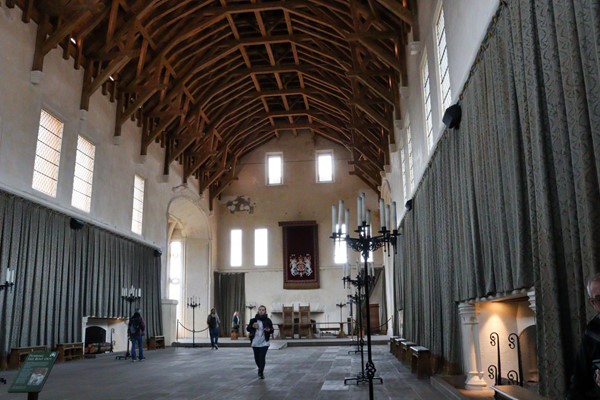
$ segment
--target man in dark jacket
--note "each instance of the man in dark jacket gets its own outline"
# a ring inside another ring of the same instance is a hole
[[[580,350],[577,356],[573,374],[571,380],[571,385],[567,399],[573,400],[600,399],[600,314],[597,314],[588,324],[581,342]],[[588,280],[587,289],[590,303],[598,313],[600,313],[600,273],[593,276]]]
[[[252,350],[253,348],[255,362],[258,368],[258,376],[260,379],[264,379],[264,371],[266,360],[266,356],[270,343],[268,342],[273,331],[273,326],[272,322],[268,317],[266,313],[266,307],[262,305],[258,307],[258,312],[255,317],[250,320],[247,329],[251,342]]]

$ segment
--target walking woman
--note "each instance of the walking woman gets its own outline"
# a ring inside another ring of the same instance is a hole
[[[258,376],[260,379],[264,379],[264,371],[266,359],[266,355],[270,344],[269,341],[271,334],[273,331],[273,325],[266,312],[266,307],[262,305],[258,307],[258,312],[255,317],[250,320],[247,329],[251,342],[252,350],[253,348],[255,362],[258,368]]]
[[[212,308],[207,318],[207,324],[209,328],[209,332],[211,343],[211,348],[218,351],[218,342],[219,334],[220,320],[215,308]]]

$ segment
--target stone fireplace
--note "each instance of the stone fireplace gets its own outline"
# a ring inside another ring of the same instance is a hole
[[[84,335],[83,340],[85,344],[86,353],[103,353],[109,351],[125,351],[127,346],[127,320],[118,318],[107,318],[83,317],[83,329]]]
[[[459,304],[459,313],[461,317],[462,327],[464,370],[467,375],[465,387],[470,390],[476,390],[500,384],[520,384],[525,387],[536,387],[538,382],[536,332],[535,305],[535,293],[533,289],[529,290],[523,289],[507,294],[501,294]]]

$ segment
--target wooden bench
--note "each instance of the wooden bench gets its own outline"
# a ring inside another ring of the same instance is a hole
[[[520,386],[512,385],[500,385],[491,387],[495,391],[494,399],[507,400],[547,400],[547,398],[540,395],[534,392],[524,388]]]
[[[411,371],[417,374],[417,378],[420,379],[429,377],[431,373],[430,358],[430,350],[422,346],[411,346],[410,349],[412,353],[411,364]]]
[[[405,338],[398,337],[396,336],[397,337],[392,337],[390,340],[390,351],[397,359],[401,361],[401,343],[407,341]]]
[[[9,359],[9,363],[8,368],[11,369],[19,369],[21,365],[25,360],[29,354],[35,351],[44,351],[44,352],[48,351],[47,346],[33,346],[29,347],[23,347],[11,348]]]
[[[80,359],[84,359],[84,348],[83,343],[78,342],[74,343],[63,343],[57,344],[56,351],[58,352],[58,356],[56,362],[62,362]]]
[[[415,346],[418,344],[413,342],[406,340],[408,341],[401,342],[400,345],[400,358],[399,356],[400,361],[407,365],[411,365],[412,354],[410,350],[410,347]]]
[[[164,336],[153,336],[147,339],[147,348],[150,350],[160,349],[164,349],[165,347],[165,341]]]

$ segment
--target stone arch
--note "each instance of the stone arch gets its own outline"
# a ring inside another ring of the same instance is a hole
[[[167,236],[168,246],[167,269],[165,287],[167,294],[170,281],[170,245],[173,240],[178,239],[182,241],[182,257],[183,263],[181,285],[181,295],[175,308],[175,318],[180,320],[180,324],[174,321],[178,329],[177,336],[181,338],[192,338],[191,328],[196,330],[195,338],[207,336],[205,332],[201,332],[203,318],[208,314],[208,309],[212,303],[212,245],[213,234],[209,214],[200,198],[183,193],[170,200],[167,210]],[[186,300],[194,296],[200,305],[194,308],[188,307]]]

